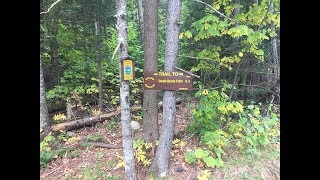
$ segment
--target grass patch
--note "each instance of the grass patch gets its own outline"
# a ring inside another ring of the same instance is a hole
[[[122,180],[122,178],[120,176],[107,174],[103,168],[104,164],[100,162],[99,163],[91,164],[83,168],[77,176],[72,176],[68,174],[65,175],[63,179],[67,180],[71,179],[74,180],[78,179],[87,180],[98,180],[102,179],[107,180]]]
[[[269,146],[265,148],[260,149],[260,151],[253,153],[243,152],[245,153],[240,153],[225,161],[225,166],[222,168],[218,168],[215,172],[211,174],[213,178],[214,177],[219,177],[222,175],[226,179],[241,179],[245,180],[258,179],[280,179],[280,149],[278,144],[274,146]]]
[[[69,151],[67,155],[68,158],[80,157],[81,155],[84,151],[85,150],[79,149],[74,149],[73,151]]]
[[[102,135],[101,135],[97,133],[95,134],[88,134],[86,138],[87,141],[93,142],[97,142],[102,140],[103,139]]]

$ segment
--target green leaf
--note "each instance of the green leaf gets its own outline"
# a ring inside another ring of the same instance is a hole
[[[217,158],[219,159],[216,159],[216,166],[219,167],[223,167],[224,165],[224,163],[222,159],[221,158]]]
[[[194,156],[194,152],[190,151],[187,151],[185,154],[185,161],[190,164],[194,163],[196,159],[195,154]]]
[[[211,156],[207,156],[209,157],[206,157],[203,159],[207,166],[209,167],[213,167],[217,165],[217,163],[216,159],[215,159]]]
[[[200,148],[197,148],[194,153],[195,157],[199,159],[201,159],[209,155],[209,152],[204,150]]]
[[[184,37],[184,33],[182,31],[179,35],[179,39],[182,39]]]
[[[184,35],[189,39],[192,37],[192,33],[190,31],[186,31],[185,33],[184,31]]]
[[[239,123],[242,125],[243,125],[249,120],[246,118],[241,118]]]
[[[220,36],[220,32],[213,28],[209,28],[211,29],[208,29],[208,33],[209,32],[211,36]]]
[[[255,53],[257,55],[262,55],[260,56],[264,55],[264,51],[262,50],[256,50]]]
[[[269,36],[271,37],[275,37],[277,34],[273,31],[271,32],[270,32]]]
[[[239,56],[242,57],[243,55],[243,53],[241,52],[239,52]]]
[[[204,30],[207,30],[210,26],[211,28],[210,24],[206,23],[204,25]]]
[[[254,105],[248,105],[248,109],[252,110],[254,107]]]
[[[198,31],[202,31],[204,27],[203,26],[202,22],[199,20],[195,22],[194,21],[193,25]]]
[[[240,31],[240,36],[247,35],[249,34],[249,28],[245,25],[239,25],[238,27]]]
[[[255,124],[254,126],[258,131],[259,132],[264,132],[264,128],[262,126],[258,125]]]

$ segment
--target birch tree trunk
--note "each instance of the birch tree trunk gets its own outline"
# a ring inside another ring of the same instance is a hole
[[[144,48],[144,72],[157,71],[158,69],[158,14],[157,16],[158,8],[158,0],[149,0],[144,2],[144,10],[145,8],[144,17]],[[142,124],[144,140],[155,143],[158,138],[158,112],[157,95],[157,91],[151,90],[144,90],[143,97],[143,107],[144,111],[143,116],[143,124]]]
[[[277,47],[277,42],[276,37],[273,37],[271,40],[272,50],[272,54],[274,66],[275,79],[277,80],[281,77],[279,77],[280,73],[279,69],[280,63],[279,63]],[[273,7],[273,3],[271,3],[270,8],[272,14],[274,11]],[[273,31],[275,31],[275,27],[273,23],[272,22],[271,29]]]
[[[90,68],[88,62],[89,64],[88,59],[88,52],[87,43],[87,39],[86,37],[82,38],[84,39],[83,44],[83,55],[85,66],[85,73],[86,71],[85,75],[84,84],[85,89],[87,89],[89,76],[89,70]]]
[[[49,130],[49,126],[50,124],[48,112],[46,100],[45,88],[44,81],[42,65],[41,60],[40,61],[40,129],[43,129],[45,135],[48,130]]]
[[[99,103],[98,101],[99,110],[102,111],[103,109],[103,105],[102,88],[102,76],[101,59],[101,53],[100,36],[100,24],[97,16],[96,14],[95,21],[95,26],[96,42],[97,54],[96,59],[98,68],[98,72],[99,90]]]
[[[132,136],[131,123],[130,104],[129,97],[130,99],[129,92],[129,81],[122,81],[121,68],[121,59],[128,56],[127,45],[127,25],[126,4],[126,0],[117,0],[117,24],[118,32],[119,54],[119,63],[120,85],[120,97],[121,113],[122,135],[122,141],[124,150],[125,170],[125,176],[127,180],[132,180],[136,179],[134,154]]]
[[[158,148],[157,148],[155,160],[152,166],[152,170],[157,172],[160,177],[164,177],[168,175],[168,171],[170,155],[170,151],[172,146],[172,142],[174,133],[176,116],[176,91],[165,91],[163,98],[163,120]],[[166,43],[165,55],[166,59],[165,64],[165,70],[170,72],[174,71],[174,67],[177,63],[178,51],[178,39],[180,27],[179,26],[179,22],[181,6],[181,0],[169,0],[167,13],[168,15],[167,20]]]

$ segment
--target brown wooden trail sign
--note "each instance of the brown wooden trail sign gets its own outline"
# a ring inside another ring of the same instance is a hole
[[[144,89],[147,90],[174,90],[172,91],[179,90],[189,90],[193,89],[192,82],[192,76],[182,72],[144,72]]]

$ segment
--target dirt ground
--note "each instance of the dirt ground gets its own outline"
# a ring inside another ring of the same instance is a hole
[[[40,180],[69,179],[124,179],[124,167],[118,168],[116,166],[122,154],[122,149],[111,149],[88,146],[83,145],[86,139],[89,134],[97,134],[102,135],[102,142],[113,144],[121,144],[121,127],[120,123],[113,123],[110,119],[91,127],[87,127],[72,131],[72,137],[77,140],[70,142],[66,142],[63,146],[68,147],[72,147],[78,150],[76,155],[71,156],[66,153],[61,157],[57,157],[44,168],[40,168]],[[214,168],[210,169],[211,175],[208,179],[280,179],[279,145],[274,147],[275,150],[267,150],[261,153],[260,156],[251,159],[242,156],[236,152],[230,150],[225,157],[225,166],[222,168]],[[206,168],[202,164],[196,165],[190,165],[185,162],[184,157],[184,153],[188,149],[195,149],[198,145],[198,139],[184,136],[179,139],[187,143],[183,148],[173,148],[169,166],[170,170],[169,175],[166,179],[175,179],[192,180],[197,179],[198,174]],[[191,116],[191,112],[185,102],[177,105],[176,124],[175,132],[178,132],[186,128]],[[137,175],[138,179],[143,180],[153,179],[151,175],[147,172],[148,169],[140,165],[137,168]],[[275,152],[275,156],[271,154]]]

